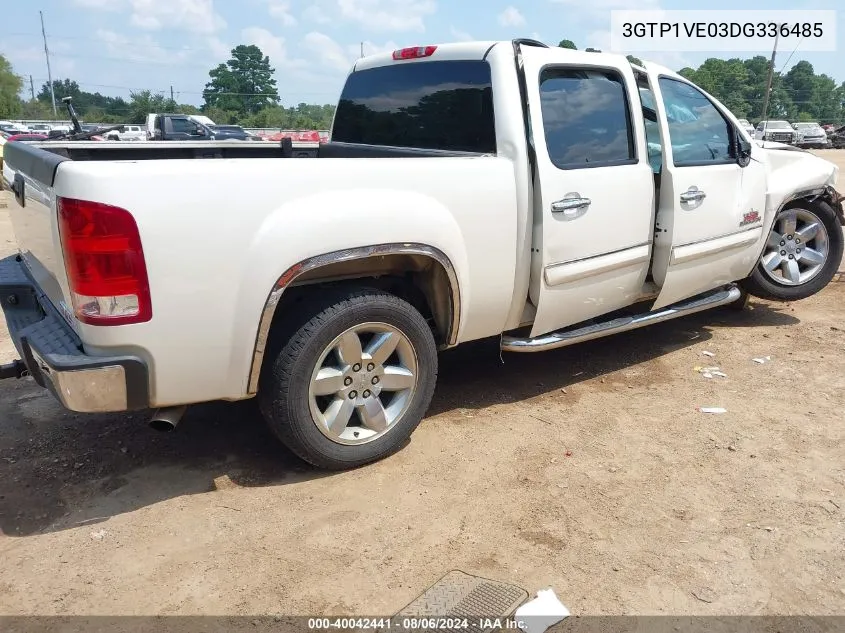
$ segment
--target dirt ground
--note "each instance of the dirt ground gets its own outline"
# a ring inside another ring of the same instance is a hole
[[[327,475],[304,466],[278,445],[244,403],[192,407],[175,433],[163,436],[148,429],[146,415],[79,415],[65,412],[29,379],[0,384],[0,614],[393,614],[452,568],[517,584],[532,592],[551,586],[574,614],[845,614],[845,276],[841,273],[819,296],[790,305],[753,300],[746,312],[713,311],[607,339],[539,355],[499,355],[494,342],[468,345],[442,355],[440,382],[430,414],[399,455],[357,471]],[[16,249],[6,209],[0,208],[0,255]],[[728,378],[705,379],[694,366],[719,365]],[[0,362],[15,355],[4,327],[0,332]],[[726,407],[724,415],[700,414],[698,406]],[[838,161],[845,179],[845,151],[827,153]]]

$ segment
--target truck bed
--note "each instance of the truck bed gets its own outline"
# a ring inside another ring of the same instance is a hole
[[[234,141],[151,141],[147,142],[61,141],[45,141],[7,144],[4,151],[7,164],[48,186],[52,186],[56,167],[64,161],[133,161],[199,159],[281,158],[380,158],[471,157],[478,154],[467,152],[391,147],[345,143],[330,143],[322,144],[314,142],[281,143]]]

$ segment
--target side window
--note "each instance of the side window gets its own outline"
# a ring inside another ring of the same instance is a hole
[[[688,166],[727,163],[732,161],[732,131],[730,125],[713,104],[696,88],[686,83],[663,77],[659,81],[667,117],[674,166]]]
[[[647,148],[649,163],[654,173],[660,173],[662,166],[662,142],[658,123],[649,119],[645,112],[652,114],[655,118],[657,117],[655,100],[653,92],[649,86],[647,81],[644,77],[638,85],[640,98],[644,113],[644,125],[647,144]]]
[[[636,155],[633,137],[628,97],[621,76],[614,71],[605,70],[557,69],[543,70],[540,79],[541,109],[546,143],[551,161],[557,168],[566,169],[636,163]]]
[[[196,123],[187,119],[175,118],[173,120],[172,118],[173,132],[176,133],[196,134],[198,127]]]

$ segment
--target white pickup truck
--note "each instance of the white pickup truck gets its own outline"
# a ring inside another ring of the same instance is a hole
[[[331,142],[321,147],[316,159],[283,160],[291,151],[260,143],[263,153],[229,143],[9,143],[3,177],[17,199],[10,211],[21,254],[0,261],[0,299],[21,359],[3,366],[4,376],[30,375],[70,409],[84,412],[153,409],[152,425],[173,429],[187,404],[256,398],[268,424],[291,450],[316,466],[338,470],[370,462],[397,451],[423,418],[435,388],[439,350],[486,337],[499,337],[503,351],[536,353],[724,305],[742,303],[748,294],[778,300],[802,299],[820,291],[836,272],[843,253],[843,209],[834,165],[798,148],[755,142],[726,107],[676,73],[652,64],[633,66],[622,56],[551,48],[529,39],[416,47],[359,59],[349,74],[334,118]]]

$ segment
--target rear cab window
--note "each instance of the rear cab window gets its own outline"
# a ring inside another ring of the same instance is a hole
[[[337,142],[394,147],[492,154],[496,152],[495,122],[493,108],[491,70],[487,61],[477,60],[404,62],[354,72],[349,75],[336,110],[331,140]]]

